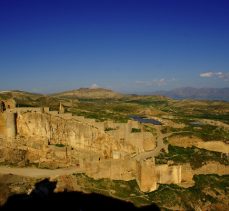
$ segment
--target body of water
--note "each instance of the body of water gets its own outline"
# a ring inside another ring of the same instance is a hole
[[[141,123],[150,123],[156,125],[161,125],[161,122],[157,120],[153,119],[150,119],[146,118],[133,115],[129,117],[132,118],[132,119]]]

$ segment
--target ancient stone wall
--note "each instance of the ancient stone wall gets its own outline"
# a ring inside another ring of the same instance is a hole
[[[166,164],[162,165],[158,165],[154,168],[156,168],[157,180],[157,182],[161,184],[177,184],[181,183],[182,176],[181,173],[181,166],[169,166]]]
[[[105,122],[95,122],[95,120],[77,116],[72,116],[72,114],[60,114],[54,111],[50,111],[46,108],[39,112],[39,110],[31,110],[27,111],[21,107],[17,117],[17,130],[19,136],[39,138],[41,140],[46,140],[47,143],[52,144],[63,144],[71,146],[75,148],[86,149],[98,152],[102,154],[104,158],[113,157],[120,158],[124,158],[127,154],[136,153],[152,150],[156,147],[156,142],[154,136],[149,132],[142,132],[132,133],[132,128],[139,128],[143,127],[137,122],[133,121],[128,121],[128,123],[113,123],[109,121]],[[115,129],[110,131],[106,131],[106,127]]]
[[[16,103],[14,99],[9,99],[7,100],[0,100],[0,111],[2,111],[10,109],[14,109],[16,107]]]
[[[6,134],[7,138],[15,138],[16,134],[17,130],[16,132],[16,115],[18,114],[11,112],[7,112],[5,113],[6,119]]]
[[[28,162],[36,164],[40,167],[55,168],[61,167],[74,166],[82,168],[87,175],[96,179],[107,178],[121,180],[127,180],[136,179],[141,191],[148,192],[156,190],[159,184],[174,184],[191,183],[194,174],[229,174],[229,167],[212,162],[194,171],[189,164],[180,166],[156,165],[153,159],[136,161],[132,156],[143,152],[155,150],[156,146],[156,140],[152,133],[148,132],[144,132],[142,125],[135,121],[130,120],[128,123],[115,123],[111,121],[99,122],[79,116],[73,116],[69,113],[51,111],[47,108],[10,108],[0,113],[0,137],[7,139],[7,142],[1,143],[0,152],[1,162],[17,163],[25,165]],[[132,128],[140,129],[140,132],[133,132]]]
[[[104,160],[93,162],[84,162],[84,169],[86,174],[91,177],[95,179],[108,178],[114,180],[124,180],[126,181],[135,179],[136,169],[136,163],[134,160],[128,159],[124,160],[122,159],[112,160],[114,159],[110,159],[108,160]]]
[[[5,113],[0,112],[0,138],[6,137],[6,120]]]
[[[12,109],[15,109],[16,104],[14,100],[12,99],[8,99],[10,100],[0,100],[0,138],[14,138],[16,134],[16,116],[14,112],[11,112]]]
[[[3,113],[0,113],[0,137],[5,138],[15,138],[16,134],[16,113],[10,112],[8,110]]]
[[[42,140],[46,140],[47,144],[61,144],[75,148],[82,149],[86,149],[91,151],[95,151],[102,154],[103,156],[111,157],[111,140],[107,134],[103,131],[97,129],[86,124],[78,122],[73,119],[65,119],[57,115],[53,115],[49,113],[27,112],[22,112],[18,114],[17,121],[18,135],[25,137],[33,137]]]
[[[145,160],[147,161],[140,161],[136,162],[136,180],[138,184],[141,191],[146,192],[150,192],[156,190],[158,185],[157,184],[157,174],[154,161],[149,160]]]
[[[43,108],[31,107],[18,107],[10,110],[13,112],[18,112],[16,113],[25,112],[42,112],[43,110]]]

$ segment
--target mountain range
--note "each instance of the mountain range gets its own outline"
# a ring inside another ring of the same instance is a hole
[[[218,100],[229,101],[229,88],[200,88],[186,87],[182,87],[184,88],[179,88],[168,91],[158,91],[150,93],[149,95],[160,95],[169,97],[175,99],[192,99],[211,100]]]
[[[40,100],[45,98],[45,100],[53,98],[78,99],[118,99],[129,95],[115,92],[111,90],[102,88],[93,88],[95,89],[87,88],[78,89],[67,91],[46,95],[42,94],[38,94],[22,91],[17,90],[7,91],[0,91],[0,96],[2,99],[12,97],[19,100],[24,100],[30,101],[31,99]],[[140,95],[149,95],[147,96],[156,95],[163,96],[175,99],[187,99],[210,100],[216,100],[229,101],[229,88],[204,88],[182,87],[184,88],[179,88],[168,91],[159,91],[143,93]]]

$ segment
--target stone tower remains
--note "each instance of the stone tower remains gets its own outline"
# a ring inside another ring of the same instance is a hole
[[[5,138],[15,138],[16,134],[16,114],[14,111],[15,105],[15,101],[12,99],[8,100],[1,100],[0,103],[0,137]]]

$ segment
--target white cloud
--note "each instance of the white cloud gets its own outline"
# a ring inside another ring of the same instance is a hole
[[[90,87],[90,89],[96,89],[100,87],[98,85],[94,83],[94,85],[93,83]]]
[[[200,77],[205,77],[209,78],[215,75],[214,74],[213,72],[204,72],[206,73],[202,73],[201,72]]]
[[[229,72],[224,73],[222,72],[214,72],[208,71],[210,72],[205,72],[200,74],[200,77],[209,78],[219,78],[224,80],[227,81],[229,80]]]

